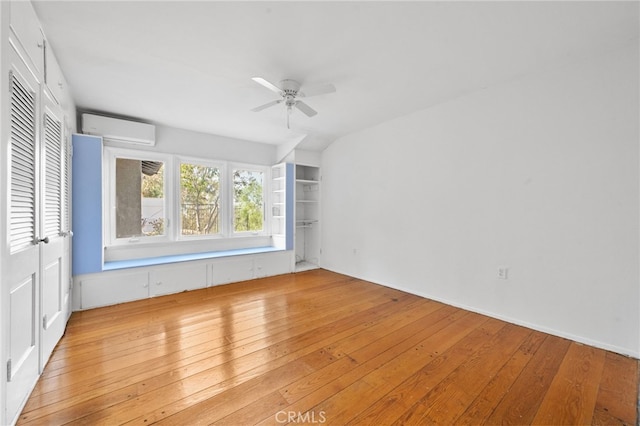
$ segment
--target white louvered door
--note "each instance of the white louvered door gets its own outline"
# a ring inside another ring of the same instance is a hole
[[[40,88],[39,82],[24,64],[18,53],[11,49],[10,59],[9,92],[10,138],[7,157],[10,161],[7,189],[9,195],[7,232],[8,248],[4,250],[2,292],[9,297],[4,306],[9,309],[3,318],[3,327],[6,338],[5,354],[7,365],[6,410],[9,417],[18,410],[28,395],[39,375],[39,325],[40,295],[39,291],[40,269],[40,227],[38,212],[41,206],[38,191],[38,183],[40,179],[40,144],[38,120],[38,111]]]
[[[0,268],[2,275],[0,282],[0,371],[0,425],[15,423],[51,354],[62,335],[70,314],[71,252],[70,212],[71,132],[65,113],[70,113],[73,105],[68,103],[68,92],[56,85],[64,79],[61,73],[49,72],[56,66],[51,51],[47,56],[45,38],[31,2],[0,0],[2,36],[0,40],[2,55],[0,99],[0,196],[3,200],[0,207]],[[47,78],[56,91],[55,97],[47,85]]]
[[[63,334],[67,317],[68,305],[68,267],[65,261],[65,251],[68,234],[64,222],[67,215],[64,208],[68,206],[64,197],[66,188],[65,173],[67,171],[64,135],[64,120],[62,111],[50,95],[49,90],[44,89],[42,99],[42,126],[41,145],[43,149],[41,153],[42,174],[41,187],[41,224],[43,244],[41,244],[41,313],[40,317],[41,339],[41,369],[45,365],[56,344]]]

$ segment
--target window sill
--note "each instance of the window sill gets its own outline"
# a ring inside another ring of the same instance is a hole
[[[199,260],[203,260],[216,258],[234,256],[284,251],[283,249],[276,248],[271,245],[266,247],[259,247],[219,251],[206,252],[186,254],[179,254],[145,258],[122,260],[108,261],[104,263],[102,270],[106,271],[166,264]]]

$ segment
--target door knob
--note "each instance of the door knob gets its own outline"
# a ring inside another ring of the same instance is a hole
[[[44,242],[42,243],[48,244],[49,242],[49,238],[47,237],[41,239],[37,239],[38,244],[39,243]]]

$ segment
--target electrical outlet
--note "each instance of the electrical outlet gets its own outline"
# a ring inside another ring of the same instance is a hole
[[[500,279],[507,280],[509,276],[509,268],[505,266],[500,266],[497,271],[498,279]]]

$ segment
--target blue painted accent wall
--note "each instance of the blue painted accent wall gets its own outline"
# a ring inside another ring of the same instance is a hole
[[[295,174],[295,165],[292,163],[287,163],[285,171],[285,181],[286,185],[285,190],[286,224],[285,236],[286,234],[286,241],[285,250],[293,250],[294,244],[294,196]]]
[[[102,137],[73,134],[72,139],[73,150],[72,165],[72,226],[73,234],[72,255],[73,275],[93,273],[102,271],[103,265],[102,216],[103,212],[102,205]]]

